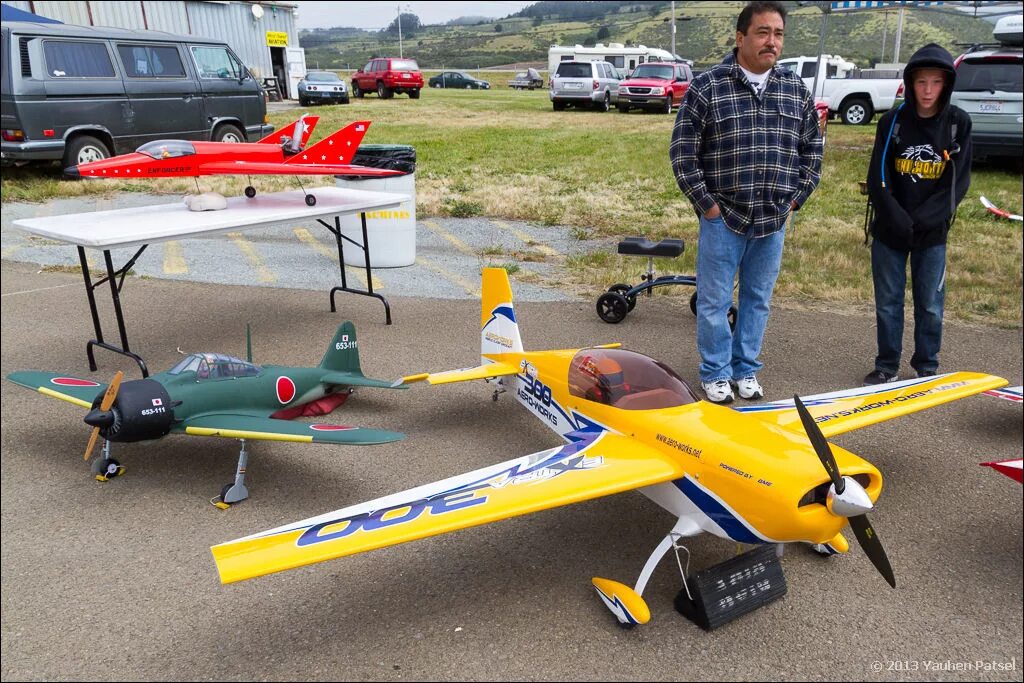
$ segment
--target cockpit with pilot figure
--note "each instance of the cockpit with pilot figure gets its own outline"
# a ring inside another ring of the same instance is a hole
[[[675,407],[697,402],[697,398],[685,382],[669,368],[660,362],[638,353],[621,349],[592,349],[579,350],[569,365],[568,387],[572,396],[622,409],[633,410],[645,410]]]

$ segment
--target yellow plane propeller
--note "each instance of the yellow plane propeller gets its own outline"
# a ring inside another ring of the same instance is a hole
[[[115,402],[124,373],[119,370],[113,378],[105,393],[98,409],[92,411],[85,417],[85,422],[94,426],[83,458],[88,462],[94,448],[102,426],[106,426],[109,421],[109,411]]]

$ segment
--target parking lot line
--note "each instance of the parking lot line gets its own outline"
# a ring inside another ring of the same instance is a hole
[[[180,241],[170,241],[165,243],[164,248],[163,271],[166,274],[173,274],[182,275],[188,273],[188,268],[184,256],[182,247]]]
[[[440,266],[421,256],[417,256],[415,260],[417,264],[426,268],[453,282],[461,287],[474,298],[479,298],[481,295],[480,289],[475,286],[460,276],[447,270]]]
[[[462,253],[470,256],[477,257],[478,253],[434,221],[429,219],[420,221],[433,232],[453,245],[456,249]]]
[[[244,254],[252,266],[256,269],[260,282],[269,284],[277,281],[276,275],[265,266],[262,258],[250,242],[245,239],[241,233],[237,232],[227,233],[238,249]]]
[[[541,243],[528,234],[515,228],[504,221],[494,219],[490,219],[491,223],[503,230],[510,232],[528,246],[537,250],[547,256],[556,257],[563,257],[561,253],[549,246]]]
[[[318,240],[308,229],[302,228],[294,228],[293,232],[300,241],[309,246],[324,256],[333,263],[337,261],[337,248],[331,249]],[[362,287],[366,289],[367,285],[364,275],[361,270],[355,268],[351,273],[346,268],[346,276],[355,277]],[[378,279],[376,275],[372,275],[373,289],[376,291],[384,288],[384,284]]]

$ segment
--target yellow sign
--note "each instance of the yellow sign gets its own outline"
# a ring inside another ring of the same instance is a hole
[[[287,32],[271,31],[266,31],[266,45],[272,47],[288,47],[288,36]]]

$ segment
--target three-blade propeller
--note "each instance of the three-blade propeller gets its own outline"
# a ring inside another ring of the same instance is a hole
[[[837,464],[827,441],[820,429],[798,396],[794,396],[794,401],[802,423],[812,445],[822,464],[832,481],[832,490],[830,494],[830,510],[835,514],[858,509],[870,510],[870,500],[857,482],[840,475]],[[894,589],[895,577],[887,556],[875,531],[864,513],[845,515],[862,549],[879,572]],[[860,491],[847,492],[847,488],[854,487]],[[842,500],[845,494],[850,501]],[[867,500],[866,506],[862,501]]]
[[[102,426],[108,426],[109,421],[109,412],[115,401],[124,373],[119,370],[113,378],[105,393],[98,409],[90,412],[86,419],[87,423],[94,425],[83,459],[88,461],[94,448]]]

